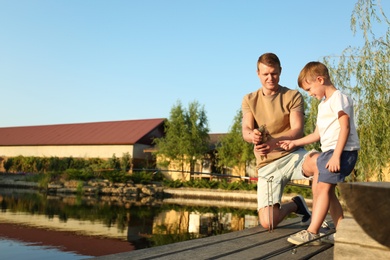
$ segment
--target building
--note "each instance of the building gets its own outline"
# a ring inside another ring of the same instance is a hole
[[[143,151],[153,146],[153,139],[164,136],[164,118],[153,119],[134,120],[101,122],[34,126],[10,127],[0,128],[0,157],[6,158],[19,156],[32,157],[51,157],[96,158],[110,158],[114,155],[121,158],[123,154],[128,153],[133,160],[134,167],[141,166],[145,160],[150,159],[151,154]]]
[[[4,170],[1,163],[7,158],[20,156],[29,157],[49,157],[95,158],[108,159],[114,156],[121,157],[127,153],[132,157],[133,169],[149,168],[159,162],[161,158],[154,158],[153,153],[155,149],[152,139],[164,137],[164,127],[165,117],[156,119],[151,119],[116,121],[50,125],[11,127],[0,128],[0,171]],[[220,174],[216,174],[216,149],[219,142],[226,134],[209,134],[210,142],[209,151],[202,160],[198,160],[192,173],[188,164],[182,169],[179,162],[172,161],[168,167],[160,167],[164,175],[170,179],[190,180],[192,178],[202,178],[211,179],[228,177],[237,180],[244,179],[254,175],[254,169],[249,168],[243,169],[227,168]]]

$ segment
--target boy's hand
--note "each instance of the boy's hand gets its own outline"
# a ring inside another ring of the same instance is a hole
[[[287,151],[292,149],[296,146],[292,140],[282,140],[278,142],[277,145],[278,146]]]
[[[332,156],[326,165],[326,168],[331,172],[335,173],[340,171],[340,158],[339,158],[336,156]]]

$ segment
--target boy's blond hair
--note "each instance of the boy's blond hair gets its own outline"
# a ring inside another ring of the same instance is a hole
[[[314,81],[318,76],[323,77],[326,81],[330,80],[329,72],[327,67],[322,63],[313,61],[306,64],[304,68],[301,71],[298,77],[298,86],[303,89],[302,84],[304,82]]]

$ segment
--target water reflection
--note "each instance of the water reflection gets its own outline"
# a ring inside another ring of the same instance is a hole
[[[7,240],[0,239],[0,254],[3,259],[54,259],[58,260],[79,259],[85,259],[91,257],[79,255],[72,252],[63,252],[51,247],[46,247],[38,245],[30,244],[12,240],[7,239]]]
[[[52,196],[29,190],[0,189],[0,196],[1,211],[0,216],[0,239],[11,239],[33,243],[39,243],[45,246],[55,246],[64,251],[71,251],[81,255],[97,256],[129,251],[147,247],[156,246],[244,229],[257,225],[256,211],[252,209],[208,206],[179,205],[149,198],[137,201],[126,198],[108,197]]]

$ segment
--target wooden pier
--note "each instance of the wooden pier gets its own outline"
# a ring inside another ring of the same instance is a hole
[[[319,246],[309,246],[305,245],[295,246],[286,241],[289,236],[303,229],[300,225],[300,218],[288,219],[282,222],[276,229],[271,232],[259,226],[240,231],[199,239],[192,240],[156,247],[138,250],[130,252],[104,256],[97,258],[102,260],[131,259],[137,260],[158,259],[176,260],[181,259],[185,260],[196,259],[288,259],[333,259],[340,260],[363,259],[390,259],[390,226],[389,222],[390,210],[388,199],[390,195],[390,183],[340,183],[341,192],[354,216],[348,217],[340,222],[335,239],[335,245],[328,243],[323,243]]]
[[[99,260],[132,259],[136,260],[161,259],[174,260],[183,259],[187,260],[194,259],[246,259],[244,260],[254,259],[333,259],[333,244],[325,243],[319,246],[296,246],[286,241],[289,236],[305,228],[300,225],[300,218],[288,219],[281,223],[276,229],[271,232],[259,226],[235,232],[182,242],[161,246],[137,250],[130,252],[110,255],[94,258]]]

